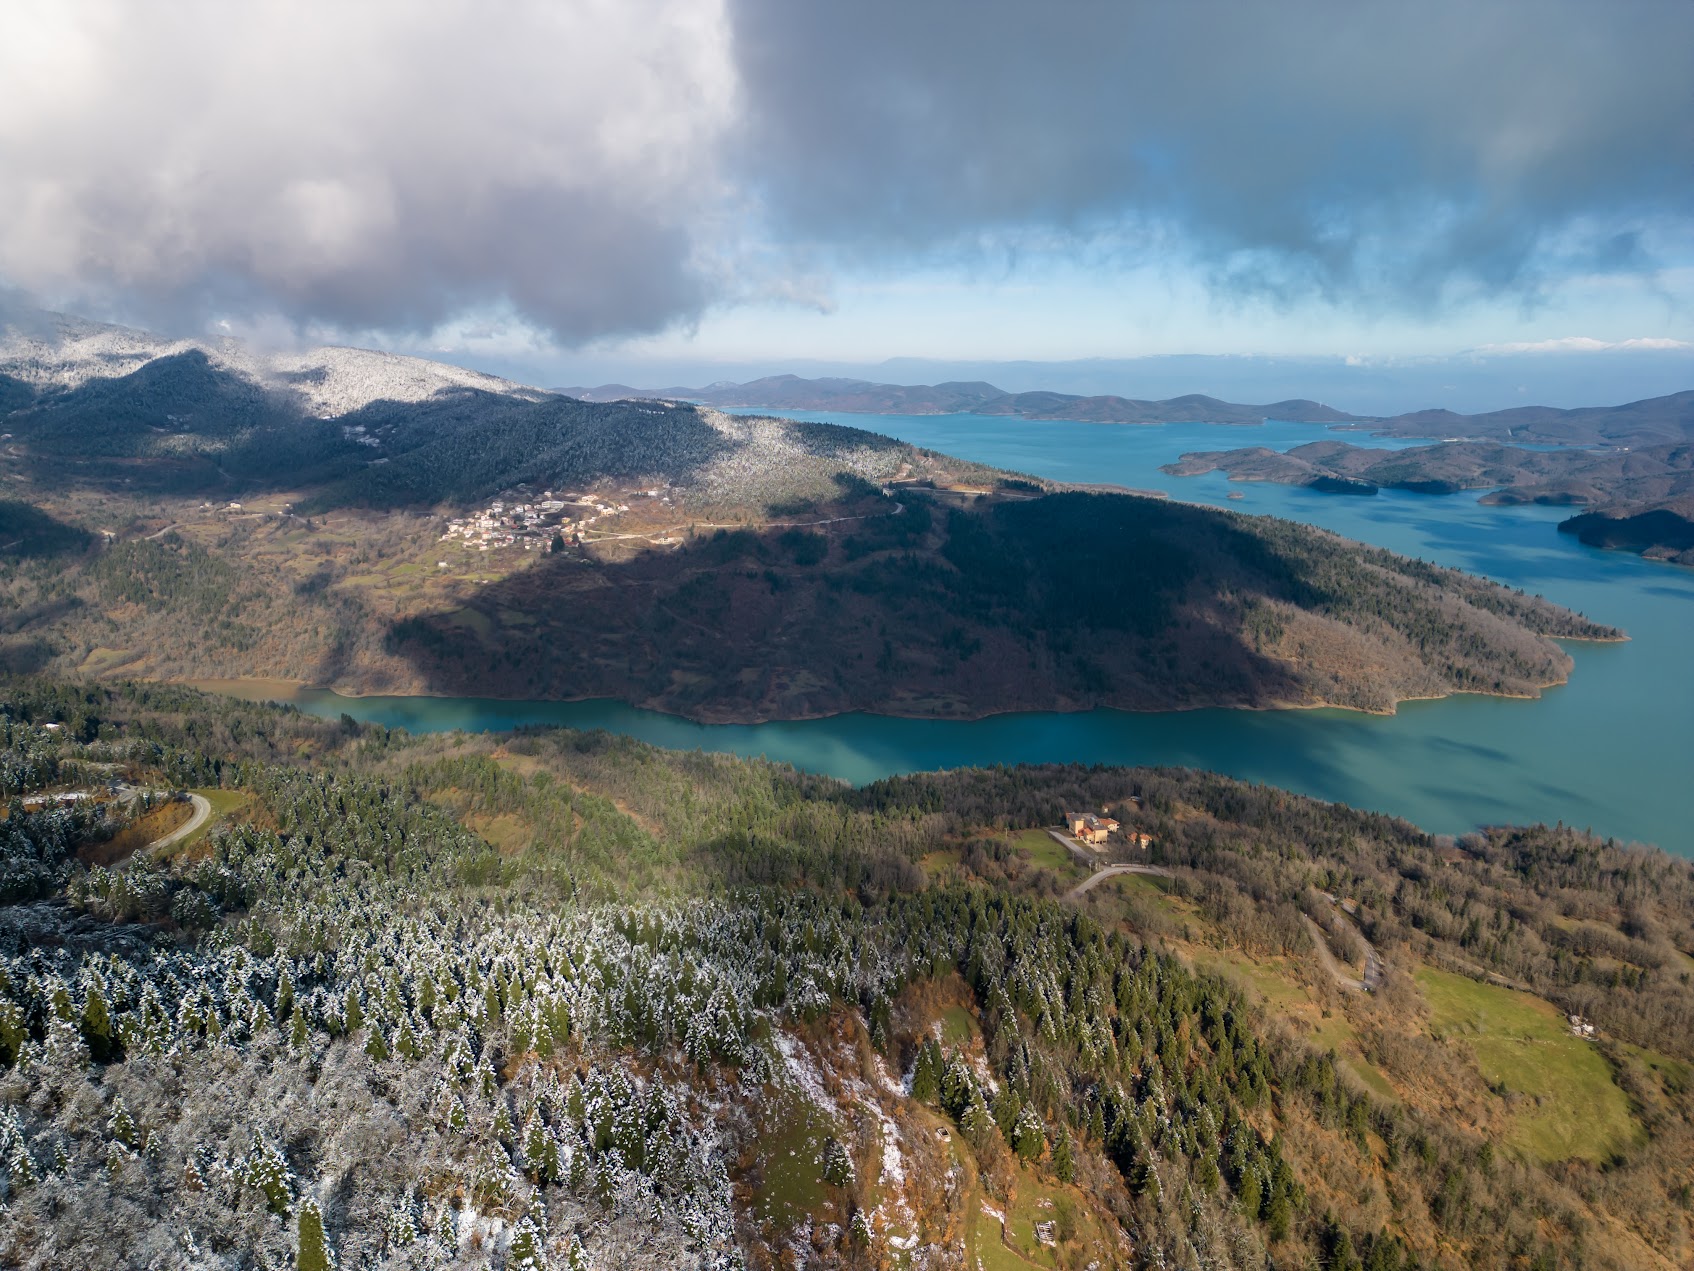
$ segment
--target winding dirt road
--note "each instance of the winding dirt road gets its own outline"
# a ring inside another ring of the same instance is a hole
[[[1381,985],[1385,974],[1383,962],[1374,947],[1359,932],[1359,938],[1365,949],[1365,970],[1363,979],[1351,975],[1348,970],[1335,956],[1321,927],[1309,916],[1302,914],[1301,918],[1311,936],[1320,962],[1336,983],[1345,989],[1358,992],[1372,992]]]

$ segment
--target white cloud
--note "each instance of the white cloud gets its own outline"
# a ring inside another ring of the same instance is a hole
[[[1666,351],[1694,350],[1694,342],[1669,338],[1643,337],[1614,341],[1608,341],[1582,336],[1569,336],[1535,341],[1488,344],[1466,351],[1473,354],[1568,353],[1638,350]]]
[[[257,310],[345,325],[424,329],[470,306],[508,301],[567,339],[657,327],[706,303],[709,209],[722,195],[715,154],[737,105],[725,18],[716,0],[606,0],[481,4],[466,0],[254,0],[239,4],[201,0],[56,0],[8,5],[0,19],[0,278],[53,297],[116,296],[189,319]]]

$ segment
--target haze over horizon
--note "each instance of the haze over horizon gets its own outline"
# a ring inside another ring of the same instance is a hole
[[[433,7],[258,3],[235,11],[186,0],[141,9],[75,0],[8,8],[0,33],[0,304],[40,305],[182,334],[234,333],[263,344],[345,342],[420,354],[548,385],[701,383],[781,372],[901,379],[987,378],[1002,386],[1159,397],[1199,391],[1244,401],[1306,395],[1355,411],[1593,404],[1655,395],[1694,385],[1694,221],[1689,214],[1694,8],[1666,0],[1594,5],[1507,0],[1404,11],[1313,2],[1256,7],[977,4],[966,23],[947,6],[870,3],[830,12],[760,0],[640,0],[616,6]]]

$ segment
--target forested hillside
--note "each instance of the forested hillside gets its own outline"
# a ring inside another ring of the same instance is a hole
[[[798,718],[853,709],[915,715],[970,716],[1009,710],[1332,704],[1389,712],[1399,700],[1468,690],[1528,696],[1564,679],[1571,661],[1547,636],[1614,639],[1620,634],[1536,598],[1292,523],[1128,496],[1071,493],[952,506],[912,489],[845,527],[760,533],[723,531],[679,549],[597,567],[562,557],[488,586],[447,611],[410,617],[395,625],[386,647],[413,665],[430,692],[541,698],[615,697],[701,719]]]
[[[45,335],[0,332],[0,367],[11,376],[0,453],[8,497],[0,506],[0,670],[193,681],[253,677],[360,692],[420,692],[558,699],[608,695],[705,720],[747,720],[860,710],[956,718],[1013,710],[1330,705],[1389,712],[1403,699],[1469,692],[1531,696],[1565,679],[1572,661],[1549,637],[1613,639],[1622,633],[1531,597],[1290,524],[1120,494],[1070,492],[847,427],[755,417],[660,401],[585,402],[426,362],[343,348],[264,358],[234,342],[183,344],[47,315]]]
[[[8,796],[0,934],[0,1259],[24,1267],[721,1267],[752,1266],[1681,1267],[1690,1259],[1694,878],[1687,863],[1547,828],[1437,841],[1400,822],[1184,770],[1020,769],[907,778],[857,790],[780,767],[569,732],[423,738],[167,689],[10,681],[0,692],[0,779]],[[1038,827],[1075,805],[1104,806],[1151,839],[1158,869],[1074,891],[1087,872]],[[215,822],[169,848],[109,851],[153,802],[186,785],[214,804]],[[1367,940],[1386,968],[1374,993],[1345,990],[1326,968]],[[1550,1033],[1532,1050],[1462,1011],[1481,1000]],[[1589,1040],[1563,1030],[1566,1010],[1599,1026]],[[113,780],[137,792],[127,810],[104,799]]]

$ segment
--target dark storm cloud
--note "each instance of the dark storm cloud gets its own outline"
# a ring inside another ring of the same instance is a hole
[[[1181,246],[1221,285],[1420,309],[1458,288],[1530,291],[1563,270],[1650,268],[1641,232],[1676,217],[1686,227],[1694,159],[1694,5],[1683,3],[1250,3],[1028,3],[1023,0],[860,0],[850,5],[732,0],[733,44],[747,100],[739,153],[779,233],[873,258],[1001,240],[1016,244],[1056,232],[1149,254]]]

